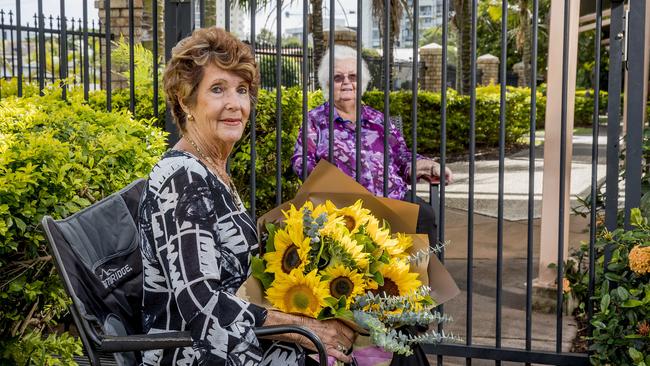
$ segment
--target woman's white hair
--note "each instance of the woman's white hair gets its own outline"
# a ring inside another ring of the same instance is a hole
[[[324,99],[329,99],[329,54],[330,50],[329,49],[324,52],[318,71],[318,80],[323,92]],[[338,45],[334,45],[334,52],[335,64],[340,61],[351,59],[356,62],[358,54],[355,49],[347,46]],[[366,62],[362,58],[361,67],[361,76],[357,75],[357,85],[360,89],[362,94],[366,91],[368,85],[371,79],[371,75]]]

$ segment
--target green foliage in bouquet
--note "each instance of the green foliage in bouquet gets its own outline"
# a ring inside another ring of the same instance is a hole
[[[357,324],[368,331],[372,342],[388,351],[407,355],[412,354],[411,344],[457,339],[453,336],[435,332],[415,336],[406,334],[398,329],[403,326],[414,325],[427,326],[434,321],[441,322],[451,319],[430,310],[436,305],[430,296],[430,289],[422,284],[417,273],[412,270],[411,260],[421,260],[421,252],[410,256],[408,251],[413,245],[413,238],[399,233],[391,233],[387,223],[381,222],[365,208],[360,199],[354,205],[338,208],[331,202],[315,206],[309,201],[299,208],[293,206],[284,213],[285,219],[278,225],[268,224],[263,239],[265,250],[264,256],[253,258],[252,271],[265,290],[265,296],[272,306],[284,312],[304,315],[319,319],[340,318]]]
[[[594,332],[590,338],[591,364],[598,365],[645,366],[650,365],[650,228],[647,218],[643,217],[639,209],[633,209],[631,217],[632,229],[626,230],[619,228],[612,232],[604,230],[598,234],[595,249],[595,258],[596,280],[594,297],[594,313],[591,323]],[[572,290],[581,302],[580,309],[585,312],[588,294],[587,289],[589,278],[586,266],[579,262],[567,276],[570,280]],[[609,247],[613,253],[611,259],[605,269],[604,264],[605,249]],[[586,244],[580,248],[578,258],[584,258],[589,249]],[[578,316],[587,317],[583,313]]]
[[[59,86],[50,86],[43,97],[3,98],[0,107],[0,300],[0,364],[71,364],[73,354],[80,354],[81,348],[78,339],[58,334],[58,324],[66,313],[69,300],[62,288],[48,252],[40,221],[45,214],[58,218],[66,217],[130,183],[135,178],[145,177],[166,147],[164,133],[145,120],[136,121],[127,113],[97,111],[84,102],[81,93],[71,93],[67,101],[61,101]]]

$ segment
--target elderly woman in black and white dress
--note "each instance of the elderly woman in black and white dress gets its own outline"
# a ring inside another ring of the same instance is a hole
[[[220,28],[197,29],[175,47],[163,77],[166,94],[182,138],[162,158],[152,170],[139,209],[140,217],[139,224],[144,273],[143,330],[150,334],[173,330],[189,330],[194,341],[193,348],[145,351],[142,356],[144,365],[304,365],[309,359],[304,348],[314,347],[305,339],[298,336],[279,337],[271,340],[257,340],[252,328],[264,325],[291,324],[306,326],[319,335],[330,355],[344,362],[351,360],[344,352],[350,348],[355,338],[355,332],[337,320],[322,321],[265,309],[236,297],[235,293],[250,274],[250,259],[258,250],[255,225],[247,213],[225,168],[226,161],[235,143],[241,138],[257,93],[259,74],[253,55],[248,46]]]

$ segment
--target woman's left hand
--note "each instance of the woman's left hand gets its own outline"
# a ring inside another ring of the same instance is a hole
[[[440,164],[432,160],[428,159],[421,159],[416,161],[416,170],[418,178],[423,178],[433,183],[440,182],[441,178]],[[445,167],[445,184],[453,183],[453,174],[451,170],[447,167]]]

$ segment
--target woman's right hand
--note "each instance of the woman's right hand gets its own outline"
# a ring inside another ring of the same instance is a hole
[[[342,322],[338,320],[334,319],[320,321],[312,318],[305,318],[303,325],[311,330],[318,335],[327,351],[328,355],[333,357],[345,363],[350,363],[352,360],[348,353],[357,337],[357,333]],[[309,341],[307,341],[306,348],[316,351],[314,345]]]
[[[336,319],[324,320],[323,321],[298,315],[287,314],[274,310],[269,310],[265,325],[293,324],[307,328],[318,335],[326,350],[328,355],[333,357],[345,363],[351,362],[351,357],[345,354],[351,349],[352,345],[356,339],[357,333],[342,322]],[[281,338],[285,340],[298,344],[307,349],[316,352],[317,350],[314,344],[307,338],[296,334],[292,334]],[[280,339],[277,337],[270,337],[274,339]]]

